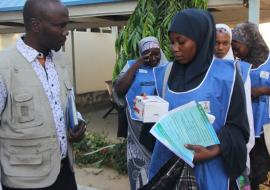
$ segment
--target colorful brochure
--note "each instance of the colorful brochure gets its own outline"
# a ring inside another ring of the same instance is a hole
[[[158,121],[152,128],[150,132],[154,136],[162,143],[173,152],[181,158],[192,167],[194,166],[193,161],[194,156],[194,152],[188,149],[183,145],[187,144],[200,145],[206,147],[220,143],[218,138],[212,125],[211,125],[205,112],[201,105],[196,103],[194,100],[169,112]]]

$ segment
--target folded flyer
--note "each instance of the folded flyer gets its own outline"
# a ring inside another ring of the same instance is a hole
[[[193,161],[194,156],[194,152],[188,149],[183,145],[187,144],[200,145],[206,147],[220,143],[218,138],[213,127],[209,121],[207,116],[202,106],[194,101],[189,103],[172,110],[165,115],[154,125],[150,131],[150,133],[158,139],[162,143],[173,152],[181,158],[192,167],[194,166]]]

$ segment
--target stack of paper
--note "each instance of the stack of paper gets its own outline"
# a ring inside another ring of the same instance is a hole
[[[194,166],[193,162],[194,152],[184,147],[185,143],[186,144],[200,145],[206,147],[216,144],[219,144],[219,141],[213,127],[210,123],[207,117],[205,112],[200,104],[198,104],[194,101],[193,101],[169,112],[164,116],[154,125],[150,131],[157,139],[173,152],[180,157],[187,163],[192,167]]]

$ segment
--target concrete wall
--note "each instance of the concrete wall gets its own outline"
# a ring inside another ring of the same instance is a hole
[[[260,24],[259,27],[261,33],[269,48],[270,48],[270,32],[269,34],[270,28],[270,23],[263,23],[265,24]]]
[[[90,92],[103,90],[106,89],[105,82],[107,80],[111,80],[112,76],[112,73],[116,58],[116,55],[114,49],[114,45],[116,37],[114,34],[102,33],[78,32],[74,32],[75,71],[76,77],[76,93],[79,94]],[[71,36],[70,34],[66,44],[66,51],[71,58],[72,56]]]

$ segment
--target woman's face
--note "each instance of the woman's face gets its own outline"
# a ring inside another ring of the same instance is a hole
[[[181,64],[187,64],[195,57],[197,50],[196,44],[194,41],[187,37],[174,32],[170,32],[169,36],[171,44],[171,50],[174,56],[176,61],[177,61]]]
[[[233,51],[235,57],[237,57],[241,59],[245,59],[247,57],[249,50],[247,46],[247,45],[244,44],[238,41],[234,41],[233,39],[232,43],[232,47]]]
[[[149,62],[145,64],[152,67],[158,66],[157,65],[159,64],[161,57],[161,53],[159,48],[152,48],[150,49],[149,49],[143,52],[142,55],[145,55],[150,54],[149,57]]]
[[[230,39],[230,37],[228,33],[222,32],[217,31],[216,36],[216,42],[214,52],[215,50],[215,56],[218,58],[223,58],[228,52],[231,46]]]

